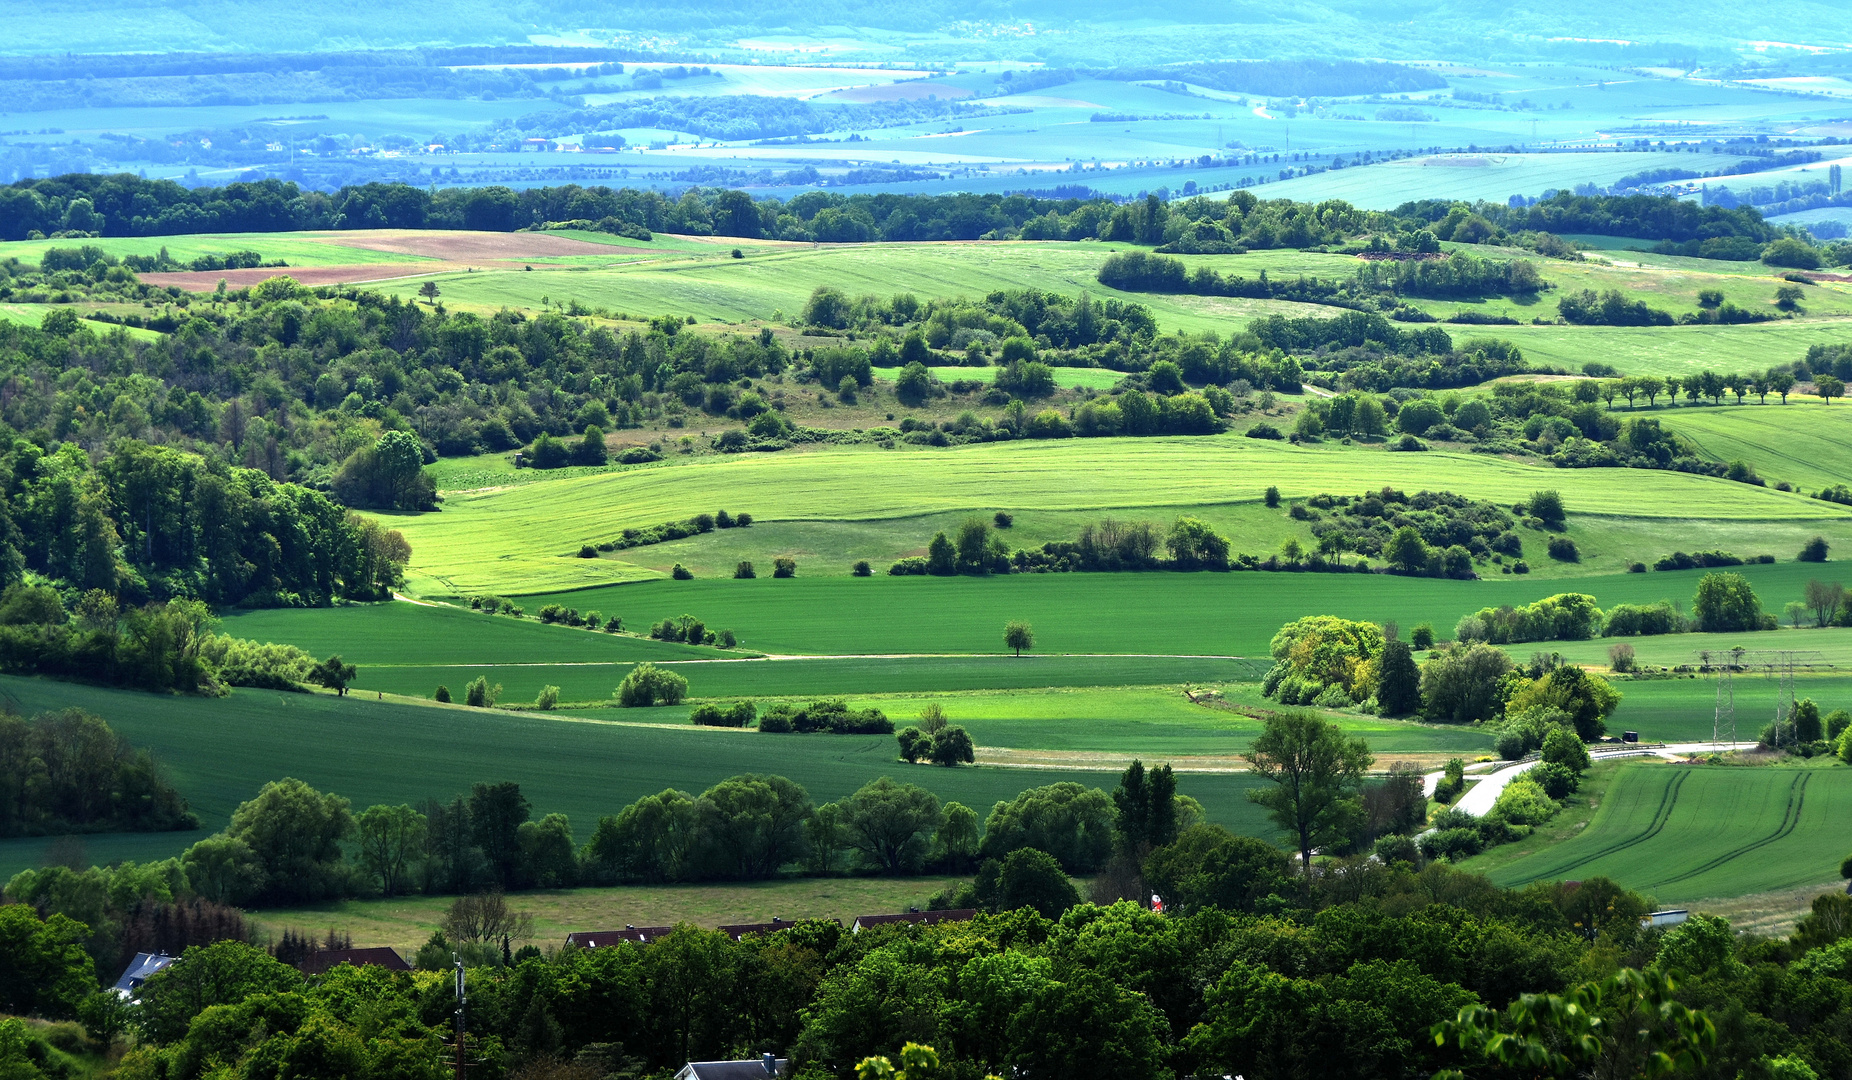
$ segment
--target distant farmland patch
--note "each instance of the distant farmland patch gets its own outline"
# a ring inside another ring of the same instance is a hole
[[[230,289],[247,288],[273,278],[288,277],[305,286],[375,282],[415,275],[425,275],[437,272],[460,272],[466,268],[461,265],[436,264],[428,262],[349,266],[254,268],[233,270],[148,273],[138,275],[142,283],[161,288],[176,286],[188,292],[203,293],[215,291],[219,282],[224,281]]]
[[[973,93],[970,89],[927,79],[920,79],[882,85],[855,87],[824,96],[821,100],[854,103],[867,103],[908,100],[922,100],[935,97],[944,100],[966,97]]]

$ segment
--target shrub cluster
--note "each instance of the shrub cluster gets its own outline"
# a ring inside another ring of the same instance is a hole
[[[827,699],[813,702],[801,707],[785,704],[770,706],[759,716],[759,731],[767,733],[813,733],[867,735],[889,735],[895,732],[894,722],[877,708],[851,709],[843,699]]]
[[[691,615],[684,615],[677,619],[665,619],[651,626],[648,636],[657,640],[698,645],[714,645],[725,648],[734,648],[740,641],[731,629],[724,629],[717,632],[710,629],[700,620]]]
[[[724,509],[714,514],[701,513],[685,520],[665,522],[653,526],[625,528],[618,538],[595,545],[599,551],[614,551],[655,544],[707,533],[717,529],[743,528],[752,526],[753,518],[748,512],[734,515]]]

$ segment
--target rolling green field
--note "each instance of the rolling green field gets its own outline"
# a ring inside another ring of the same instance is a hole
[[[1717,460],[1752,461],[1763,476],[1783,478],[1813,490],[1847,482],[1852,476],[1852,407],[1796,397],[1788,409],[1806,411],[1785,416],[1779,408],[1755,407],[1688,408],[1656,413],[1663,425],[1693,441],[1705,455]]]
[[[538,308],[543,295],[616,311],[689,313],[704,322],[739,322],[796,316],[815,287],[829,285],[852,295],[910,292],[921,298],[980,297],[993,290],[1035,288],[1068,294],[1113,295],[1148,305],[1164,329],[1229,333],[1232,322],[1275,311],[1293,315],[1332,315],[1337,309],[1288,302],[1122,293],[1101,286],[1095,278],[1104,259],[1127,245],[1091,242],[894,243],[746,249],[746,259],[730,260],[725,247],[709,247],[715,257],[533,273],[496,271],[437,277],[447,304],[490,309],[504,306]],[[1223,266],[1222,260],[1239,259],[1240,272],[1351,274],[1359,264],[1349,257],[1284,251],[1253,257],[1204,257],[1205,264]],[[380,290],[408,297],[415,295],[419,281],[381,284]]]
[[[691,696],[699,698],[749,698],[1054,687],[1135,686],[1226,682],[1257,678],[1269,664],[1222,657],[1050,656],[1017,658],[992,656],[794,658],[743,662],[674,662],[659,664],[689,679]],[[407,665],[373,664],[361,659],[356,690],[429,698],[440,684],[460,698],[462,687],[479,676],[504,687],[503,702],[512,705],[534,700],[543,685],[559,686],[563,702],[608,702],[632,664],[546,664],[500,665],[496,663]]]
[[[1846,509],[1795,495],[1686,474],[1617,469],[1583,470],[1576,474],[1502,458],[1455,453],[1395,454],[1364,446],[1297,446],[1233,436],[995,443],[925,451],[830,448],[811,452],[698,459],[686,465],[664,464],[450,497],[441,513],[387,515],[413,546],[410,587],[429,594],[527,593],[587,586],[638,576],[633,563],[573,558],[582,544],[606,541],[626,526],[651,524],[723,507],[749,511],[757,520],[862,521],[958,510],[1156,510],[1163,515],[1205,505],[1255,502],[1270,483],[1288,497],[1368,490],[1387,484],[1410,490],[1437,489],[1511,504],[1542,487],[1566,488],[1572,515],[1780,522],[1844,522],[1852,519]]]
[[[1589,361],[1603,362],[1629,374],[1687,375],[1707,369],[1723,373],[1758,370],[1802,358],[1811,345],[1852,343],[1852,320],[1813,318],[1760,324],[1721,326],[1623,327],[1532,326],[1528,325],[1491,327],[1492,335],[1518,344],[1528,361],[1578,371]]]
[[[683,660],[737,655],[718,649],[541,624],[535,620],[488,616],[457,607],[382,603],[307,610],[265,609],[226,612],[222,619],[223,631],[250,640],[296,644],[320,656],[338,652],[373,663],[418,664],[470,662],[577,664]],[[459,658],[459,646],[474,653]]]
[[[1605,876],[1667,904],[1813,884],[1831,877],[1845,853],[1845,819],[1852,810],[1852,770],[1842,766],[1756,769],[1642,764],[1623,769],[1585,831],[1570,840],[1493,870],[1489,876],[1500,885],[1514,886],[1541,880]]]
[[[23,713],[74,706],[95,712],[137,745],[152,750],[208,829],[222,828],[234,808],[271,780],[290,775],[349,798],[355,806],[451,798],[479,782],[516,780],[539,813],[566,812],[583,840],[601,815],[614,813],[638,797],[670,787],[697,792],[726,777],[747,772],[777,772],[803,784],[819,802],[840,798],[871,779],[888,774],[926,786],[942,797],[983,810],[1030,787],[1068,779],[1111,789],[1116,770],[909,766],[899,761],[891,736],[767,736],[751,731],[615,724],[586,718],[473,710],[311,695],[242,690],[222,699],[168,698],[33,679],[3,677],[0,693]],[[1178,788],[1201,801],[1210,817],[1242,832],[1268,831],[1262,812],[1244,797],[1253,780],[1244,773],[1187,775]],[[0,843],[0,877],[36,862],[45,848],[44,839]],[[132,845],[144,858],[176,853],[196,836],[169,834]]]
[[[1795,650],[1818,654],[1811,659],[1822,674],[1835,671],[1852,673],[1852,628],[1816,628],[1809,626],[1796,630],[1785,625],[1776,632],[1721,633],[1696,633],[1624,638],[1599,638],[1583,641],[1518,644],[1506,647],[1514,655],[1528,656],[1530,651],[1546,647],[1574,663],[1605,666],[1609,660],[1608,650],[1622,641],[1632,646],[1639,666],[1673,667],[1681,664],[1698,665],[1700,651],[1719,658],[1738,646],[1750,650]],[[1843,576],[1843,572],[1834,574],[1831,563],[1817,575],[1829,581]]]
[[[1255,573],[1048,574],[982,578],[898,577],[664,581],[534,597],[529,604],[553,600],[620,614],[640,625],[689,612],[713,626],[732,627],[750,647],[765,652],[819,654],[1001,652],[1001,626],[1012,617],[1029,620],[1036,628],[1038,653],[1117,653],[1131,651],[1264,657],[1273,633],[1286,621],[1313,613],[1381,621],[1393,619],[1405,627],[1430,621],[1447,637],[1460,617],[1484,607],[1524,603],[1565,590],[1590,593],[1602,605],[1691,599],[1702,570],[1530,581],[1521,576],[1461,582],[1382,575]],[[1822,572],[1816,564],[1782,563],[1736,568],[1755,586],[1765,605],[1777,609]]]
[[[183,263],[204,255],[224,255],[244,250],[256,250],[266,261],[280,259],[295,267],[431,262],[436,260],[414,255],[379,251],[364,247],[344,245],[315,233],[297,232],[293,233],[246,233],[137,237],[108,237],[79,240],[34,240],[0,242],[0,259],[14,257],[26,262],[38,262],[46,249],[55,247],[94,246],[117,258],[132,255],[152,257],[165,247],[173,259]]]
[[[1125,245],[1107,243],[1003,242],[802,246],[662,235],[647,244],[590,233],[566,233],[576,239],[621,246],[607,254],[532,257],[538,273],[491,269],[437,276],[447,305],[466,309],[539,308],[543,299],[572,300],[614,311],[691,314],[707,324],[790,319],[814,289],[827,284],[854,295],[910,292],[924,299],[982,295],[996,289],[1036,288],[1066,294],[1113,295],[1147,305],[1165,330],[1228,333],[1257,315],[1330,316],[1339,308],[1223,297],[1119,293],[1095,280],[1101,262]],[[1531,360],[1577,371],[1590,360],[1612,364],[1627,373],[1680,374],[1705,368],[1728,371],[1793,359],[1814,342],[1852,342],[1852,290],[1829,284],[1807,290],[1805,318],[1758,325],[1636,328],[1529,325],[1533,316],[1556,317],[1555,298],[1565,288],[1623,289],[1671,312],[1694,310],[1698,289],[1716,288],[1744,308],[1768,309],[1780,280],[1760,263],[1726,263],[1616,251],[1584,264],[1540,259],[1544,275],[1560,292],[1474,302],[1414,301],[1441,317],[1463,310],[1514,316],[1525,326],[1453,329],[1457,336],[1486,333],[1516,341]],[[279,233],[94,240],[112,254],[152,254],[164,244],[178,260],[248,248],[302,267],[432,262],[431,258],[344,245],[339,234]],[[1183,261],[1236,275],[1348,277],[1360,265],[1349,256],[1269,249],[1238,256],[1189,256]],[[1325,175],[1366,181],[1370,175],[1475,173],[1485,170],[1431,167],[1401,161]],[[0,255],[34,260],[57,240],[0,243]],[[1105,388],[1116,374],[1058,370],[1060,384]],[[411,298],[422,279],[378,284],[382,290]],[[1649,155],[1535,155],[1547,160],[1589,157],[1610,160]],[[1524,252],[1471,248],[1484,256],[1524,256]],[[748,253],[743,260],[726,257],[735,243]]]
[[[1700,677],[1638,682],[1622,681],[1615,686],[1624,694],[1618,709],[1607,721],[1609,733],[1617,735],[1626,730],[1636,730],[1648,741],[1709,741],[1712,737],[1716,706],[1716,683],[1711,677]],[[1765,726],[1773,721],[1779,690],[1777,681],[1759,673],[1733,677],[1736,738],[1741,741],[1754,741]],[[1798,676],[1794,687],[1797,697],[1813,699],[1825,713],[1838,708],[1852,709],[1852,675]],[[1727,729],[1721,735],[1726,742],[1730,738]]]

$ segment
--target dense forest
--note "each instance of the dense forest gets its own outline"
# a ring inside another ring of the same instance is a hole
[[[134,749],[102,720],[74,709],[26,719],[12,713],[0,714],[0,837],[106,832],[192,830],[199,826],[184,800],[161,773],[147,751]]]
[[[1406,834],[1422,825],[1419,773],[1407,767],[1364,785],[1369,749],[1310,716],[1280,714],[1250,754],[1262,769],[1315,752],[1332,795],[1304,841],[1357,851],[1333,826],[1341,820],[1382,857],[1340,856],[1307,876],[1276,846],[1201,822],[1169,770],[1131,766],[1111,793],[1060,783],[997,805],[987,820],[907,784],[876,780],[827,811],[782,777],[736,776],[698,797],[666,791],[603,821],[581,854],[558,814],[534,822],[518,787],[488,783],[452,803],[351,811],[345,800],[284,779],[236,810],[231,827],[178,862],[77,871],[54,865],[12,879],[0,920],[13,979],[0,980],[0,1010],[82,1020],[92,1036],[105,1039],[131,1020],[140,1038],[116,1072],[124,1078],[200,1077],[204,1061],[247,1074],[279,1061],[295,1076],[388,1075],[436,1080],[446,1072],[455,998],[449,979],[345,966],[307,978],[290,965],[323,947],[313,934],[291,933],[265,950],[237,914],[206,895],[227,888],[300,888],[348,875],[389,893],[414,885],[428,859],[464,855],[486,876],[560,872],[615,855],[641,875],[679,876],[683,858],[731,877],[762,877],[764,865],[812,861],[831,846],[872,867],[898,860],[903,873],[937,859],[969,877],[935,901],[977,910],[933,925],[900,923],[852,932],[837,921],[803,920],[728,933],[685,925],[607,947],[557,949],[534,939],[532,914],[498,891],[458,897],[415,959],[427,971],[468,964],[468,1055],[474,1069],[515,1076],[651,1076],[693,1060],[788,1055],[795,1077],[891,1076],[868,1057],[901,1058],[910,1076],[1334,1076],[1389,1080],[1459,1068],[1471,1075],[1512,1075],[1501,1055],[1531,1054],[1561,1063],[1560,1075],[1635,1076],[1642,1056],[1697,1078],[1847,1076],[1849,898],[1827,893],[1788,938],[1736,932],[1725,919],[1699,915],[1668,929],[1646,924],[1650,901],[1603,878],[1504,889],[1427,857]],[[96,982],[131,946],[160,941],[184,957],[143,985],[133,1016],[102,1007]],[[14,1075],[36,1080],[48,1054],[23,1025],[0,1042]],[[1068,875],[1077,866],[1099,869],[1084,900]],[[1293,800],[1267,798],[1277,821],[1294,821]],[[339,840],[357,835],[361,867],[346,863]],[[1129,900],[1154,891],[1165,900],[1161,915]],[[1559,770],[1573,781],[1587,758]]]
[[[616,232],[634,230],[831,242],[1003,239],[1115,240],[1185,253],[1208,253],[1286,247],[1320,247],[1362,251],[1434,252],[1439,241],[1526,247],[1547,255],[1573,255],[1557,233],[1597,233],[1701,247],[1713,258],[1756,259],[1770,243],[1783,238],[1814,249],[1810,235],[1769,225],[1753,207],[1704,206],[1659,196],[1581,196],[1565,192],[1526,206],[1428,201],[1404,204],[1391,212],[1361,211],[1337,199],[1316,204],[1260,199],[1244,188],[1224,197],[1195,196],[1166,202],[1153,195],[1124,204],[1092,193],[1059,199],[1020,195],[841,195],[815,189],[785,200],[732,190],[690,187],[674,198],[654,190],[570,185],[513,190],[502,187],[424,189],[398,183],[351,186],[327,194],[277,180],[194,188],[127,175],[73,174],[0,186],[0,239],[378,228],[512,230],[575,222]],[[1852,260],[1852,244],[1818,249],[1816,266]],[[757,122],[717,115],[715,123]]]

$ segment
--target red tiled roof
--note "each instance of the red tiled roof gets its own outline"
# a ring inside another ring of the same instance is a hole
[[[395,971],[409,971],[413,969],[394,949],[387,947],[372,947],[329,950],[320,951],[306,958],[297,965],[304,974],[319,975],[343,963],[357,967],[364,966],[379,966]]]

